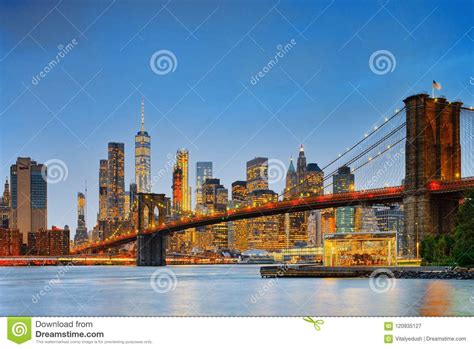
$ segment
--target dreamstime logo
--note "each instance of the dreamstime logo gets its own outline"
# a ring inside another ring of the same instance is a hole
[[[66,181],[68,174],[68,168],[64,161],[57,159],[51,159],[47,161],[43,165],[41,172],[43,178],[47,183],[51,184],[55,184],[61,181]]]
[[[47,74],[54,70],[57,65],[78,45],[78,42],[75,38],[65,45],[61,44],[57,46],[58,51],[54,59],[50,60],[43,68],[38,74],[32,77],[32,85],[38,85],[41,80],[47,76]]]
[[[470,80],[469,81],[471,85],[474,85],[474,77],[470,77]]]
[[[169,269],[163,268],[165,269],[159,269],[153,273],[150,279],[150,284],[153,290],[157,293],[161,294],[166,293],[175,289],[177,285],[177,278],[174,272]]]
[[[373,52],[369,59],[369,66],[372,72],[378,75],[384,75],[395,70],[396,66],[396,60],[394,56],[391,51],[385,50],[379,50],[374,52]]]
[[[281,44],[277,45],[277,51],[271,59],[267,63],[263,68],[250,78],[250,83],[255,86],[258,82],[266,76],[279,62],[282,58],[286,56],[289,52],[296,44],[295,39],[291,39],[289,42],[283,45]]]
[[[165,75],[176,70],[177,66],[177,59],[175,55],[172,51],[166,50],[160,50],[155,52],[154,52],[150,59],[150,66],[153,72],[158,75]]]
[[[19,344],[23,343],[31,339],[31,317],[12,317],[7,319],[7,337],[9,340]]]
[[[269,185],[270,184],[275,184],[279,182],[285,178],[285,174],[286,168],[285,164],[280,160],[278,159],[269,159],[267,162],[267,167],[263,167],[261,168],[261,172],[260,174],[262,178],[267,180]]]
[[[57,273],[56,272],[56,277],[51,279],[50,280],[49,282],[45,284],[41,290],[35,294],[32,295],[32,303],[36,304],[40,301],[42,297],[46,296],[56,285],[60,283],[62,278],[63,278],[73,265],[73,264],[74,263],[70,262],[64,266],[63,265]]]
[[[369,278],[369,285],[371,290],[377,293],[385,293],[392,290],[395,286],[395,282],[396,280],[393,272],[388,269],[383,268],[377,269],[372,272]]]

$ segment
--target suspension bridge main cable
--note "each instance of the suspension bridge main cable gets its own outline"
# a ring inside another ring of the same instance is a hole
[[[381,125],[370,132],[352,146],[345,151],[336,158],[324,166],[320,171],[323,171],[336,162],[342,158],[373,135],[379,131],[401,113],[405,110],[405,106],[403,108],[397,111],[389,118],[384,121]],[[381,139],[371,146],[364,151],[361,155],[346,162],[343,166],[347,166],[366,154],[384,141],[392,136],[401,129],[406,126],[406,122],[404,122]],[[306,183],[312,176],[306,178],[302,181],[296,185],[287,190],[285,190],[278,196],[279,198],[299,187]],[[328,175],[324,177],[323,182],[336,173],[337,169]]]

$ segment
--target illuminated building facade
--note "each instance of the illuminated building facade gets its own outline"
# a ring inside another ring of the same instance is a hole
[[[30,255],[56,256],[67,255],[70,251],[70,234],[69,227],[66,225],[63,230],[54,226],[50,230],[46,229],[41,229],[35,232],[28,232],[28,239],[27,254]]]
[[[221,184],[219,179],[215,178],[207,178],[202,186],[203,201],[203,205],[206,211],[210,214],[225,212],[228,204],[228,190]],[[227,223],[220,223],[212,226],[212,247],[215,249],[220,250],[228,247],[228,230]]]
[[[240,204],[242,205],[246,202],[247,198],[247,192],[248,194],[247,187],[247,182],[245,181],[236,181],[232,183],[232,200],[236,206]]]
[[[174,166],[173,179],[173,198],[175,200],[174,193],[180,193],[181,198],[176,198],[176,202],[179,203],[180,211],[186,212],[191,211],[191,189],[189,186],[189,154],[188,150],[184,149],[177,150],[176,158],[176,162]],[[180,185],[180,188],[175,189],[175,185],[174,178],[175,172],[179,172],[180,169],[180,184],[177,181],[176,185]]]
[[[86,197],[83,193],[79,192],[77,195],[77,227],[74,239],[74,243],[77,245],[80,245],[88,241],[88,235],[86,225]]]
[[[244,251],[248,249],[248,238],[247,240],[248,232],[248,224],[247,220],[242,220],[228,223],[229,235],[229,247],[240,251]],[[236,209],[244,207],[247,205],[247,181],[236,181],[232,183],[232,199],[229,205],[230,208],[234,208]]]
[[[10,224],[10,188],[9,183],[7,178],[6,181],[4,185],[4,190],[2,198],[0,198],[0,228],[9,228]]]
[[[108,197],[107,193],[108,189],[108,161],[104,159],[100,160],[99,175],[99,207],[98,220],[103,221],[107,220],[107,203]]]
[[[247,241],[248,249],[252,249],[274,251],[284,247],[284,243],[281,239],[279,234],[280,226],[278,216],[271,216],[267,217],[248,219],[248,223],[247,234],[248,232]],[[278,194],[271,190],[254,190],[248,194],[248,206],[257,207],[269,203],[278,201]]]
[[[22,236],[18,229],[9,229],[0,227],[0,256],[19,256],[21,252]]]
[[[257,157],[247,162],[247,167],[246,172],[247,178],[247,188],[248,194],[256,190],[268,190],[268,158],[261,157]]]
[[[179,214],[183,209],[183,193],[182,174],[182,170],[176,163],[173,170],[172,181],[172,192],[173,206],[174,212]]]
[[[290,158],[290,163],[287,171],[286,178],[284,195],[284,199],[288,200],[289,199],[294,198],[298,196],[298,186],[297,188],[298,181],[296,171],[293,164],[293,160],[294,159]]]
[[[135,180],[137,187],[138,192],[143,193],[151,193],[151,138],[145,130],[144,100],[142,98],[141,111],[141,127],[140,131],[136,134],[135,139]]]
[[[199,211],[203,202],[202,187],[206,179],[213,177],[213,167],[212,162],[196,162],[196,192],[195,196],[196,204],[196,210]]]
[[[46,229],[47,225],[47,170],[45,165],[39,164],[29,158],[22,158],[18,157],[16,164],[12,165],[10,169],[11,185],[11,207],[12,211],[11,222],[11,228],[19,230],[22,235],[22,242],[26,245],[28,237],[28,232],[36,231],[40,229]]]
[[[335,194],[349,192],[354,191],[354,174],[351,173],[351,169],[347,165],[339,168],[337,173],[333,177],[333,193]],[[348,206],[350,207],[342,207],[336,209],[336,232],[355,232],[355,207]]]
[[[124,219],[124,194],[125,190],[124,173],[124,159],[125,155],[124,150],[124,144],[120,143],[112,142],[108,144],[108,172],[107,177],[108,181],[107,192],[107,218],[111,221],[118,221]]]

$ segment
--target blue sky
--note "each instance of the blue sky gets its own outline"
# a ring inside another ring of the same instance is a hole
[[[88,227],[92,227],[97,212],[99,159],[107,157],[107,141],[125,142],[126,148],[126,184],[133,178],[133,138],[140,125],[140,100],[145,97],[146,127],[152,138],[152,175],[163,169],[168,172],[154,184],[154,192],[171,193],[171,174],[166,163],[181,146],[190,150],[191,187],[195,186],[195,161],[213,161],[215,174],[228,188],[233,181],[245,178],[245,162],[256,156],[263,156],[287,162],[290,155],[297,156],[299,144],[303,139],[308,160],[323,165],[401,105],[403,98],[411,94],[431,90],[431,80],[439,80],[448,99],[460,99],[467,105],[473,105],[474,79],[473,58],[474,10],[472,1],[176,1],[165,2],[104,0],[98,1],[2,1],[0,16],[0,122],[0,178],[4,179],[17,156],[29,156],[40,162],[61,159],[68,168],[68,179],[48,186],[49,224],[76,226],[76,193],[83,190],[86,180],[89,188]],[[155,74],[150,65],[150,57],[159,50],[170,50],[176,57],[175,71],[164,75]],[[393,56],[392,71],[379,75],[370,70],[369,58],[377,50],[388,50]],[[31,82],[62,48],[73,41],[78,44],[37,84]],[[256,85],[250,79],[265,67],[283,44],[296,43]],[[281,192],[283,181],[272,187]]]

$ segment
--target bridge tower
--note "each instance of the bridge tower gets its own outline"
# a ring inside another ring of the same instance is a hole
[[[431,181],[446,181],[459,180],[461,176],[460,116],[462,102],[450,102],[443,98],[431,98],[426,94],[419,94],[408,97],[404,101],[406,108],[406,124],[407,136],[405,149],[406,153],[406,162],[405,191],[403,200],[405,216],[405,232],[406,254],[413,256],[418,255],[419,244],[424,237],[430,234],[450,233],[454,227],[454,216],[458,204],[457,200],[449,200],[430,194],[427,189],[427,184]]]
[[[164,219],[169,212],[169,199],[165,197],[165,194],[137,193],[138,207],[138,223],[137,246],[137,257],[136,262],[137,266],[166,266],[166,245],[167,237],[162,234],[143,234],[147,229],[151,229],[164,223]]]

